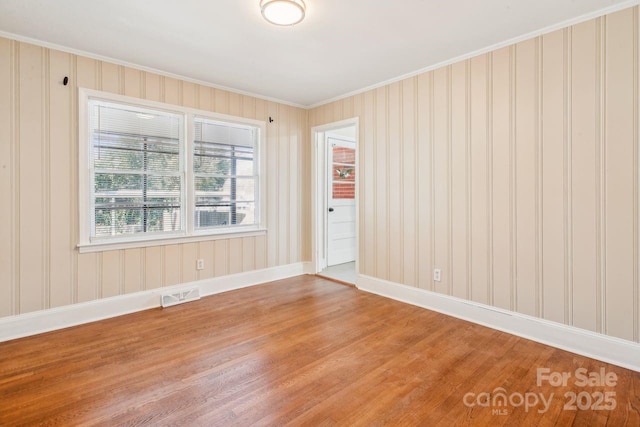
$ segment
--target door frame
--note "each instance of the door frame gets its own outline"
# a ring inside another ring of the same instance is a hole
[[[360,225],[359,210],[359,179],[360,175],[359,152],[359,117],[334,122],[319,126],[311,127],[311,139],[312,143],[311,158],[312,173],[311,180],[311,229],[312,259],[312,273],[319,273],[326,265],[327,260],[325,252],[327,235],[326,229],[327,219],[327,199],[325,192],[327,179],[325,175],[328,168],[325,143],[325,134],[338,129],[355,126],[356,171],[355,184],[355,205],[356,217],[355,244],[356,250],[355,258],[356,278],[359,271],[359,241]]]

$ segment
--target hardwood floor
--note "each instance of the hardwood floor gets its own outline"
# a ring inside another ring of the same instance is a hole
[[[218,426],[241,425],[407,425],[513,425],[640,426],[640,374],[409,305],[403,304],[312,276],[303,276],[218,295],[166,309],[157,309],[0,344],[0,426],[37,425],[191,425]],[[554,396],[546,413],[542,403],[525,411],[525,406],[466,406],[484,398],[501,386],[517,405],[517,393],[533,401],[532,393]],[[615,410],[563,410],[566,392],[582,393],[582,406],[598,392],[615,392]],[[576,368],[597,372],[601,368],[618,376],[616,386],[579,387],[574,384]],[[538,367],[573,374],[566,386],[536,385]]]

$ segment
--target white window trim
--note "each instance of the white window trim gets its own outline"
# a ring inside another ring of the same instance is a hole
[[[266,148],[266,122],[253,119],[233,116],[197,109],[83,88],[78,88],[79,105],[78,150],[79,171],[78,178],[79,242],[77,246],[80,253],[184,243],[231,238],[256,236],[266,234]],[[137,107],[148,107],[183,115],[185,142],[182,153],[186,176],[184,180],[186,187],[183,217],[184,221],[183,230],[171,234],[151,235],[136,235],[95,241],[91,241],[90,234],[91,203],[90,168],[91,163],[88,137],[88,103],[90,99],[127,104]],[[250,226],[238,226],[227,228],[194,230],[194,203],[195,199],[193,165],[193,126],[195,116],[208,119],[244,125],[256,126],[259,130],[255,152],[258,170],[258,199],[256,203],[258,223]]]

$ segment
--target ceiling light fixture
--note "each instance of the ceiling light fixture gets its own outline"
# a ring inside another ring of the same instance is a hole
[[[260,4],[262,16],[269,22],[275,25],[284,26],[292,26],[304,20],[306,7],[303,0],[261,0]]]

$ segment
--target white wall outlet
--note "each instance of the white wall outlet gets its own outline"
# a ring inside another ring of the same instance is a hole
[[[204,260],[202,259],[197,259],[196,262],[196,270],[203,270],[204,268]]]
[[[440,282],[441,280],[441,270],[439,269],[434,269],[433,276],[433,280],[437,282]]]

